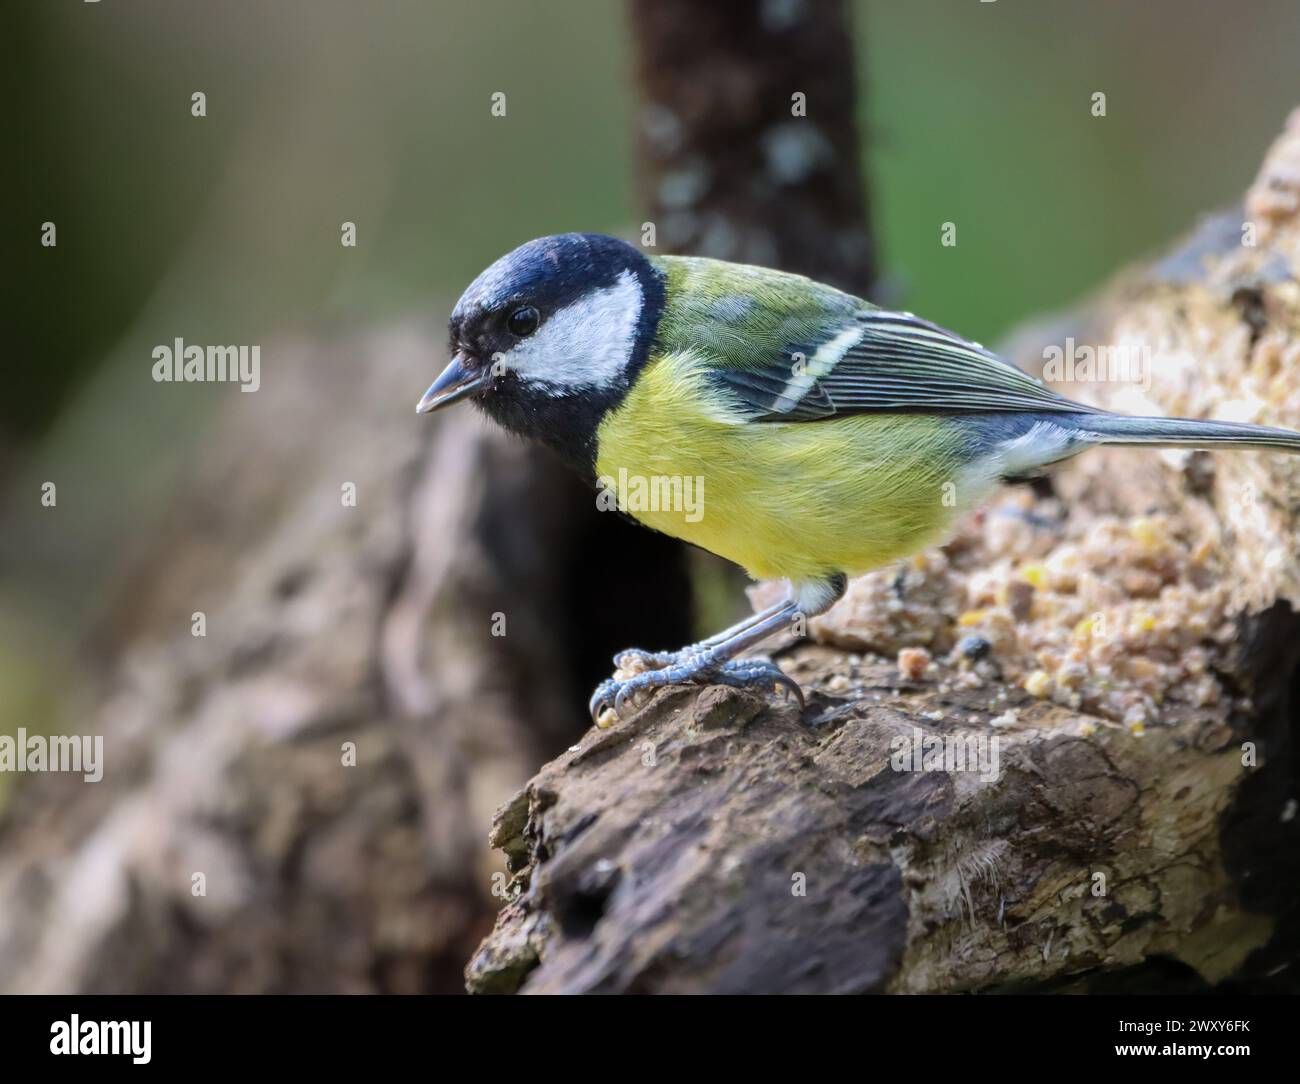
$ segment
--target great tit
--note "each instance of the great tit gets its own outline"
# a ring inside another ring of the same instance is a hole
[[[504,428],[548,445],[601,489],[601,496],[644,524],[740,564],[752,577],[788,580],[787,599],[700,643],[672,652],[624,651],[614,659],[618,670],[591,698],[592,717],[623,712],[640,692],[683,682],[783,688],[803,702],[798,686],[770,661],[737,657],[755,644],[833,605],[850,577],[945,540],[958,518],[980,504],[1002,480],[1021,478],[1100,444],[1300,449],[1300,433],[1248,424],[1121,416],[1068,400],[989,350],[909,313],[885,310],[803,276],[712,259],[651,255],[610,236],[573,233],[531,240],[493,263],[466,289],[449,318],[451,361],[417,404],[423,414],[467,398]]]

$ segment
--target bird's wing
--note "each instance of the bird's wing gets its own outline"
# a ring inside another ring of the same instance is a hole
[[[840,415],[876,412],[957,413],[1023,411],[1093,413],[1096,409],[1068,400],[989,350],[912,315],[867,308],[808,335],[808,341],[793,343],[766,357],[749,357],[744,349],[733,347],[708,376],[755,421],[816,421]]]

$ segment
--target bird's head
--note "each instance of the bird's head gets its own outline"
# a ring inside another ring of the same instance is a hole
[[[468,398],[508,429],[549,442],[563,453],[584,453],[602,416],[621,399],[647,357],[663,301],[662,276],[636,248],[615,238],[594,234],[562,234],[528,242],[497,260],[472,282],[453,309],[449,326],[451,361],[420,400],[416,411],[426,413]]]

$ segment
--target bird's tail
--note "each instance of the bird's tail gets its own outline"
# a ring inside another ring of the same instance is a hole
[[[1078,430],[1094,437],[1099,444],[1207,448],[1229,445],[1237,447],[1278,449],[1300,454],[1300,432],[1244,423],[1207,421],[1189,419],[1137,417],[1101,413],[1076,416],[1075,421]]]

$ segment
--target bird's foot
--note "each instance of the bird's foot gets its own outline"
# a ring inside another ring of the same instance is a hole
[[[655,669],[644,669],[625,678],[613,677],[601,683],[591,698],[589,706],[592,717],[598,726],[606,727],[638,705],[638,698],[657,689],[672,685],[725,685],[738,688],[759,688],[772,691],[784,691],[804,707],[804,698],[798,684],[768,659],[742,659],[718,663],[702,657],[681,661],[672,661]],[[619,660],[624,659],[629,653],[620,653]]]

